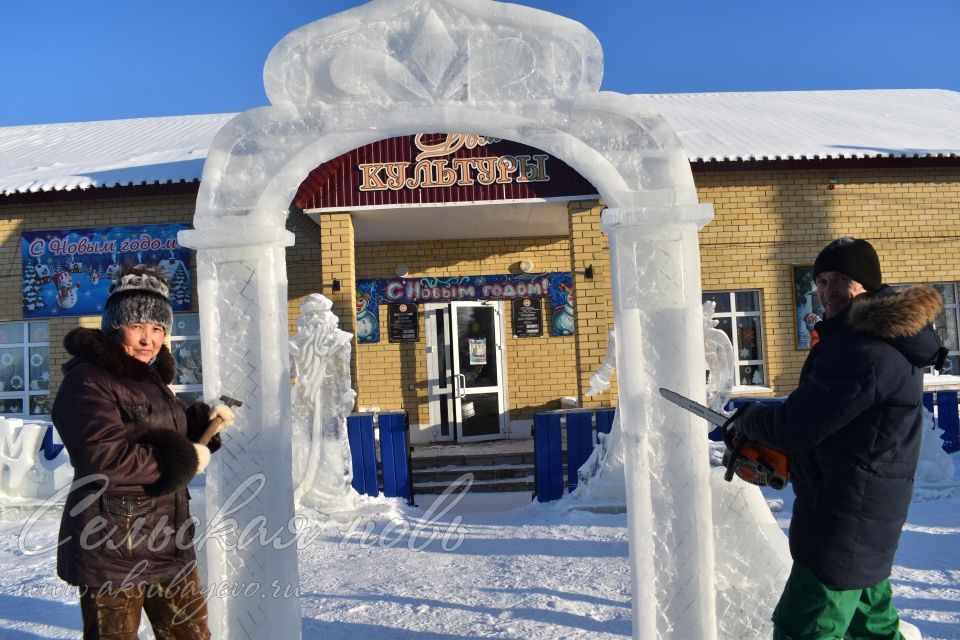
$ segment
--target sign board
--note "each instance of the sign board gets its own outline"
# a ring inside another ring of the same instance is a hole
[[[521,298],[512,300],[513,335],[518,338],[543,336],[542,298]]]
[[[393,343],[400,342],[417,342],[419,335],[418,305],[410,303],[398,303],[388,305],[388,314],[389,342]]]
[[[23,313],[24,319],[70,316],[101,315],[111,281],[122,264],[141,264],[158,267],[164,271],[170,286],[170,302],[175,312],[191,310],[190,249],[180,246],[176,238],[179,231],[190,228],[189,224],[163,224],[157,225],[28,231],[21,234]]]
[[[425,133],[381,140],[350,151],[317,167],[304,180],[294,199],[294,204],[304,210],[321,211],[338,211],[410,205],[437,205],[492,201],[542,200],[550,199],[565,200],[596,197],[597,190],[571,167],[559,159],[532,147],[508,140],[472,134],[448,133]]]

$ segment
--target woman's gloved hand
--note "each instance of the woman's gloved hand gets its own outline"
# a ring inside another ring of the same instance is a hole
[[[195,475],[203,473],[210,461],[211,457],[211,451],[207,446],[193,443],[198,459],[198,466]]]
[[[213,406],[208,413],[208,429],[213,426],[215,421],[219,419],[219,424],[212,435],[215,435],[232,426],[235,421],[235,415],[231,408],[225,404],[221,403]]]

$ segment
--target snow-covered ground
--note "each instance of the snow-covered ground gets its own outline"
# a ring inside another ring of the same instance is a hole
[[[625,515],[566,510],[564,501],[547,504],[529,503],[529,494],[467,494],[459,499],[447,498],[431,512],[431,497],[421,496],[415,509],[386,504],[357,519],[326,514],[312,534],[301,539],[300,570],[303,639],[430,640],[486,637],[535,639],[631,637],[630,583]],[[915,624],[927,639],[960,639],[960,484],[918,487],[892,575],[897,605],[904,618]],[[80,638],[80,619],[76,594],[56,578],[54,552],[26,555],[18,549],[21,536],[31,549],[51,544],[56,538],[59,513],[51,512],[28,524],[28,512],[7,508],[0,523],[0,639]],[[782,528],[789,524],[792,495],[789,491],[766,495]]]

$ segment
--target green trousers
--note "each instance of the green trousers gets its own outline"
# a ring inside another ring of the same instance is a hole
[[[774,640],[904,640],[899,630],[899,616],[892,603],[892,590],[888,578],[871,587],[863,589],[841,590],[830,588],[819,580],[813,572],[795,563],[772,618],[774,625]]]

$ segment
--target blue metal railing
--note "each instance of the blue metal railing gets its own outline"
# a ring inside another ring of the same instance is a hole
[[[536,413],[534,419],[535,493],[538,501],[545,502],[560,499],[564,490],[563,465],[563,447],[562,428],[566,428],[567,458],[567,486],[571,492],[578,484],[577,471],[590,456],[597,442],[596,432],[609,434],[612,426],[615,409],[611,408],[564,410]]]
[[[609,433],[612,426],[615,408],[561,410],[537,413],[534,418],[534,440],[536,497],[539,502],[545,502],[562,498],[564,491],[563,463],[564,459],[562,428],[566,427],[567,461],[568,465],[566,484],[571,492],[578,484],[577,471],[590,456],[596,443],[596,432]],[[960,451],[960,407],[958,403],[958,390],[924,392],[923,403],[926,408],[935,414],[944,450],[949,453]],[[726,406],[728,410],[736,409],[748,403],[757,401],[775,407],[784,401],[785,397],[737,397]],[[719,427],[709,433],[709,438],[714,441],[722,440]]]
[[[402,497],[407,499],[408,503],[413,504],[412,470],[409,449],[409,426],[406,412],[383,412],[379,413],[355,413],[347,417],[347,428],[353,471],[353,487],[360,493],[375,497],[380,494],[380,484],[378,476],[382,478],[383,494],[388,497]],[[379,465],[376,451],[374,429],[376,422],[379,426],[380,446]]]

